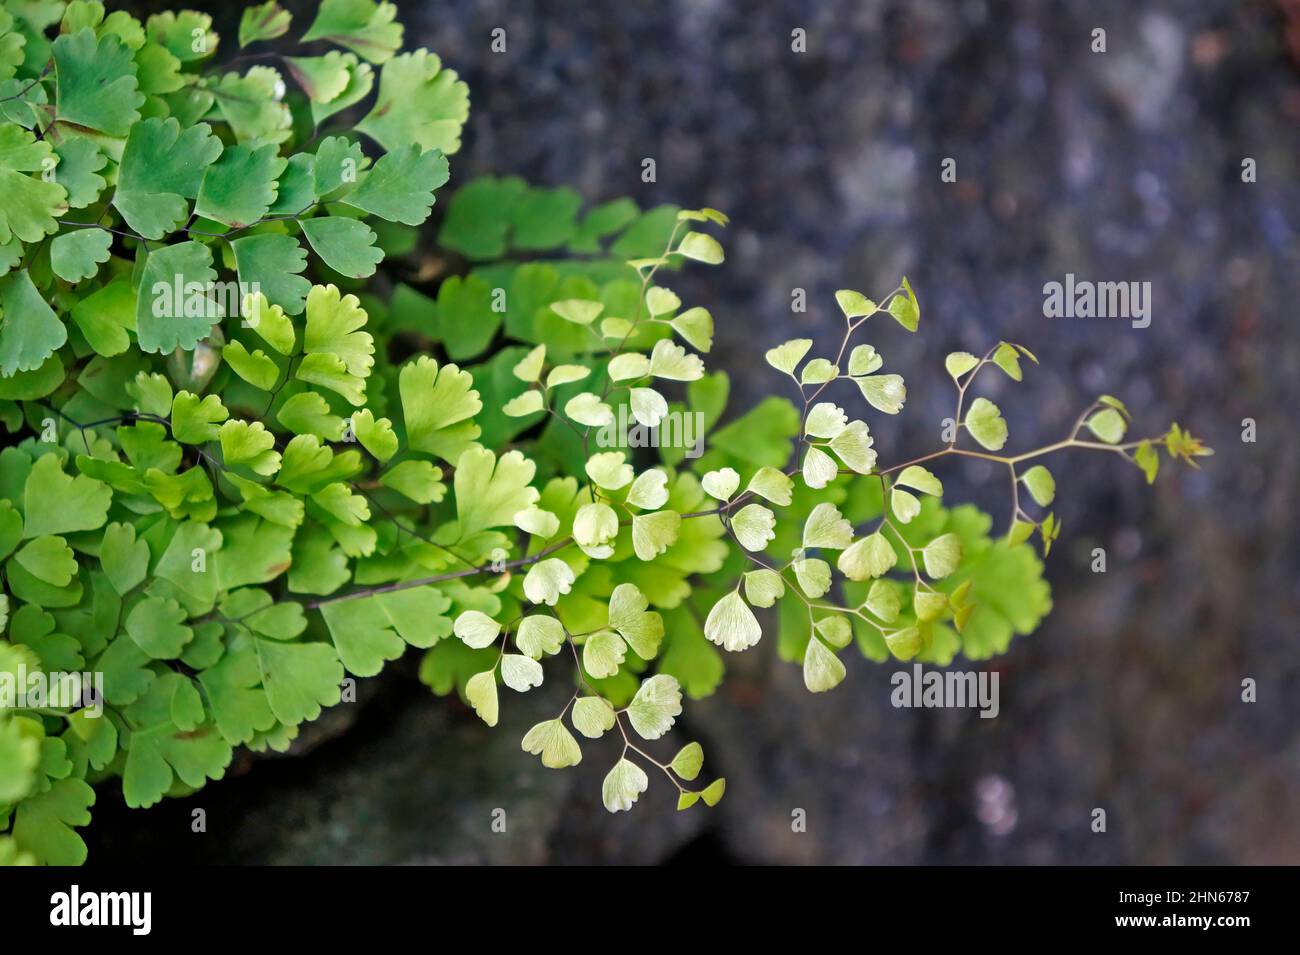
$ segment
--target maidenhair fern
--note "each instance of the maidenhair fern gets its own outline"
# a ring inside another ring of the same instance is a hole
[[[779,654],[801,664],[809,690],[828,691],[845,677],[839,653],[853,642],[871,659],[985,659],[1035,627],[1051,606],[1031,535],[1048,551],[1061,527],[1049,511],[1056,485],[1040,457],[1083,448],[1124,457],[1154,479],[1161,451],[1187,462],[1208,451],[1176,425],[1157,438],[1126,441],[1130,413],[1117,398],[1100,397],[1060,443],[1010,455],[1001,411],[971,387],[991,367],[1019,380],[1028,351],[1012,344],[948,356],[959,426],[944,447],[912,460],[888,461],[856,409],[899,414],[907,390],[873,345],[852,340],[892,320],[914,333],[921,311],[907,280],[876,303],[851,290],[837,293],[846,331],[836,355],[810,358],[811,341],[789,340],[766,355],[801,395],[797,404],[774,396],[720,429],[728,378],[704,370],[714,319],[670,290],[671,274],[688,262],[721,264],[723,213],[612,202],[586,209],[578,194],[506,178],[469,182],[448,202],[437,241],[455,262],[422,256],[419,232],[447,178],[469,108],[466,86],[429,51],[399,53],[403,34],[389,2],[325,0],[301,38],[311,49],[241,54],[215,66],[220,40],[205,13],[159,13],[142,22],[93,2],[0,0],[0,419],[12,439],[0,456],[0,862],[80,863],[97,782],[135,808],[189,793],[224,774],[236,748],[285,750],[354,677],[370,677],[413,647],[423,652],[419,675],[438,694],[458,692],[487,724],[543,680],[573,686],[567,701],[520,740],[548,768],[605,760],[604,805],[627,810],[660,774],[678,791],[680,808],[721,799],[725,782],[705,774],[702,747],[661,748],[687,698],[714,692],[727,654],[758,645],[764,629],[753,608],[772,608]],[[1005,535],[971,505],[944,506],[937,466],[946,457],[982,457],[1006,468],[1013,501]],[[243,47],[284,37],[292,18],[272,2],[245,11],[237,42]],[[103,698],[41,696],[56,674],[85,672]],[[387,257],[404,266],[368,282]]]

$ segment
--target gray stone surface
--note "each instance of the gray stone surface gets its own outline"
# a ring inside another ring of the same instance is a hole
[[[885,863],[1300,863],[1300,692],[1297,389],[1300,75],[1284,49],[1281,15],[1271,3],[1080,0],[792,2],[558,3],[451,1],[402,4],[410,41],[434,48],[472,84],[474,117],[452,176],[517,172],[542,185],[573,184],[591,198],[719,206],[733,216],[724,268],[692,271],[678,283],[685,298],[708,304],[719,323],[714,365],[733,372],[734,411],[781,387],[760,361],[763,348],[795,335],[838,341],[832,290],[845,285],[881,295],[906,271],[923,301],[923,335],[881,326],[871,340],[909,380],[908,411],[877,429],[882,455],[893,460],[932,447],[951,398],[941,359],[951,348],[982,350],[1001,337],[1024,342],[1045,361],[1020,385],[993,382],[1017,448],[1054,439],[1097,392],[1121,395],[1147,432],[1177,418],[1220,449],[1201,472],[1168,472],[1152,489],[1117,462],[1083,454],[1057,463],[1065,535],[1048,565],[1057,607],[1042,628],[999,661],[1003,711],[994,721],[970,713],[895,710],[888,704],[890,667],[853,660],[846,684],[815,698],[767,644],[736,660],[721,693],[689,708],[684,724],[730,781],[726,801],[712,813],[673,814],[662,786],[634,813],[611,818],[599,808],[597,761],[561,778],[518,751],[517,739],[535,714],[512,706],[494,733],[457,707],[424,697],[407,672],[386,675],[380,710],[304,758],[212,787],[200,799],[233,818],[239,837],[215,836],[195,857],[253,861],[757,861]],[[1153,282],[1152,326],[1042,317],[1042,285],[1067,273],[1098,280]],[[944,482],[1005,518],[1004,481],[981,466],[947,466]],[[507,806],[508,836],[490,834],[485,815]],[[643,156],[658,158],[659,183],[639,183]],[[489,31],[505,26],[510,52],[490,54]],[[790,314],[791,288],[808,289],[809,313]],[[1092,547],[1108,548],[1108,574],[1087,568]],[[1238,701],[1243,677],[1259,681],[1259,704]],[[792,28],[808,30],[809,53],[790,53]],[[1093,807],[1108,810],[1107,834],[1088,831]],[[1240,421],[1258,419],[1259,443],[1240,442]],[[1259,182],[1240,182],[1241,158],[1258,160]],[[1107,29],[1108,53],[1089,52],[1091,29]],[[943,158],[957,159],[958,183],[939,183]],[[807,810],[808,833],[790,832],[792,809]],[[155,836],[180,816],[167,809],[148,828]]]

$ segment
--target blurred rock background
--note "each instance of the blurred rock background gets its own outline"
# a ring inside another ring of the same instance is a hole
[[[842,333],[832,291],[847,285],[880,296],[907,273],[922,302],[922,335],[882,322],[870,339],[909,381],[908,411],[872,429],[890,461],[933,448],[953,397],[941,359],[957,347],[980,353],[1000,337],[1024,343],[1045,362],[1018,385],[991,374],[984,387],[1006,412],[1015,449],[1059,438],[1096,393],[1117,394],[1135,411],[1135,432],[1154,433],[1176,418],[1219,450],[1201,472],[1167,469],[1152,489],[1120,461],[1079,452],[1054,459],[1064,536],[1047,565],[1057,607],[1040,630],[1000,658],[1001,716],[890,707],[890,666],[851,658],[849,679],[835,692],[814,698],[769,644],[730,661],[721,693],[687,708],[682,734],[703,741],[709,768],[729,777],[721,807],[678,814],[661,784],[632,813],[609,816],[598,802],[603,756],[563,774],[544,770],[516,742],[550,704],[540,697],[509,707],[491,731],[455,702],[430,698],[407,661],[367,684],[347,726],[308,753],[267,763],[149,813],[130,812],[104,790],[90,831],[91,861],[282,862],[1294,863],[1300,862],[1300,553],[1297,541],[1300,251],[1300,10],[1286,0],[951,0],[553,2],[442,0],[399,3],[408,44],[434,49],[471,84],[473,113],[452,183],[488,172],[574,186],[595,202],[629,194],[642,204],[714,205],[732,215],[726,266],[674,280],[685,299],[710,306],[719,328],[712,366],[732,372],[734,413],[782,385],[762,361],[763,349],[798,334],[831,348]],[[1140,331],[1121,321],[1043,318],[1041,286],[1070,272],[1084,280],[1152,282],[1153,322]],[[970,461],[945,464],[943,480],[1006,521],[1004,476]],[[239,8],[222,8],[217,28],[233,38]],[[209,833],[189,833],[193,807],[207,809]],[[1108,551],[1108,573],[1089,571],[1092,547]],[[642,158],[657,159],[658,183],[640,183]],[[1259,703],[1241,703],[1241,680],[1257,681]],[[489,52],[494,27],[507,30],[507,53]],[[1089,831],[1093,808],[1107,810],[1108,832]],[[807,290],[809,311],[791,313],[793,288]],[[1244,417],[1258,421],[1258,443],[1241,442]],[[943,159],[956,159],[957,182],[940,182]],[[791,832],[792,810],[806,810],[807,833]],[[1245,157],[1256,160],[1258,182],[1240,181]],[[791,52],[793,29],[806,30],[807,53]],[[506,809],[507,833],[489,829],[496,807]],[[1090,51],[1096,27],[1106,29],[1107,53]]]

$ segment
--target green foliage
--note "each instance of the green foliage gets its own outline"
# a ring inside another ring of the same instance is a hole
[[[809,690],[825,692],[846,678],[840,652],[855,642],[870,659],[984,659],[1035,628],[1051,605],[1040,561],[1025,539],[1037,530],[1046,550],[1061,530],[1052,514],[1035,521],[1016,498],[1008,537],[990,536],[990,519],[967,504],[946,508],[932,462],[964,454],[1001,461],[1038,506],[1049,506],[1057,488],[1046,467],[1018,465],[1055,448],[1093,447],[1128,457],[1153,480],[1161,449],[1187,462],[1209,452],[1177,425],[1161,437],[1123,444],[1129,412],[1106,395],[1085,412],[1067,442],[1011,458],[992,455],[1008,438],[999,409],[979,397],[961,414],[972,379],[988,363],[1019,381],[1024,349],[1003,342],[982,359],[956,352],[945,364],[958,386],[958,420],[983,451],[950,446],[912,462],[883,466],[869,426],[820,395],[844,378],[875,412],[899,414],[907,389],[871,344],[848,345],[854,331],[883,314],[915,332],[921,308],[907,281],[877,303],[852,290],[835,296],[848,326],[839,359],[811,358],[806,338],[774,347],[767,360],[799,388],[803,408],[775,396],[719,429],[729,384],[699,358],[712,347],[713,316],[661,284],[686,262],[723,263],[717,210],[641,209],[625,198],[586,209],[577,193],[489,177],[463,186],[445,206],[438,240],[459,266],[446,278],[387,282],[383,298],[359,281],[411,250],[445,183],[469,105],[466,86],[430,52],[403,53],[393,5],[366,0],[324,0],[303,38],[328,47],[235,72],[212,67],[220,43],[206,14],[108,15],[98,2],[0,3],[0,420],[12,438],[0,460],[0,862],[81,863],[95,784],[116,777],[128,806],[145,807],[222,777],[237,748],[286,750],[323,708],[339,704],[344,676],[370,677],[413,647],[423,654],[419,676],[438,694],[458,693],[486,724],[548,678],[573,688],[561,711],[525,734],[520,746],[556,769],[617,744],[601,793],[609,811],[628,810],[661,772],[678,794],[678,809],[720,801],[726,782],[706,779],[699,744],[650,755],[691,700],[715,692],[727,654],[754,646],[775,619],[780,656],[801,663]],[[90,673],[102,695],[18,699],[20,674]],[[280,39],[295,25],[273,1],[246,10],[237,33],[240,46]],[[614,434],[623,422],[665,433],[688,419],[703,427],[637,453]]]

